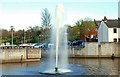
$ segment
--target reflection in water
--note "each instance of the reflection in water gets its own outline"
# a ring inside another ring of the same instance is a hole
[[[69,62],[71,64],[79,64],[84,65],[87,69],[86,73],[87,75],[91,74],[95,74],[102,75],[100,74],[107,75],[117,75],[120,73],[118,71],[120,68],[118,68],[120,65],[118,60],[120,59],[113,59],[115,60],[109,59],[70,59]]]
[[[119,59],[113,59],[115,60],[109,59],[82,59],[70,58],[69,60],[69,64],[71,64],[82,65],[86,70],[87,71],[83,74],[86,75],[119,75],[120,67]],[[39,75],[39,70],[41,69],[39,69],[42,64],[46,61],[48,60],[44,59],[39,62],[34,62],[18,63],[12,63],[2,64],[2,74],[7,75],[11,74],[14,75],[14,74],[17,75],[25,75],[23,74],[28,75]],[[44,68],[43,66],[42,68]]]

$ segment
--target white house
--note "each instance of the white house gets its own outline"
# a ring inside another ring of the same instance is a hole
[[[120,19],[116,19],[108,20],[105,16],[104,18],[100,23],[99,21],[99,25],[97,22],[98,26],[98,44],[100,45],[101,42],[120,42]]]

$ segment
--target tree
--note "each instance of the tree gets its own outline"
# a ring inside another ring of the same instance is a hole
[[[79,40],[80,38],[79,39],[80,35],[79,32],[80,34],[79,30],[80,32],[79,27],[80,26],[72,26],[74,27],[68,26],[68,31],[67,29],[68,35],[68,40],[70,41]]]
[[[78,26],[81,26],[81,22],[83,21],[80,20],[75,23],[77,27]]]
[[[95,26],[93,21],[83,21],[81,25],[83,27],[80,27],[81,33],[80,32],[82,40],[85,41],[86,37],[91,34],[86,35],[88,31],[90,32],[93,28]]]
[[[96,29],[94,29],[95,27],[95,25],[93,21],[92,22],[90,18],[86,18],[82,20],[79,20],[75,23],[75,27],[76,25],[79,29],[80,39],[84,41],[85,41],[85,39],[87,36],[93,34],[91,33],[95,33],[95,31],[93,32],[91,31]]]
[[[10,39],[11,41],[11,32],[5,29],[1,29],[2,35],[1,34],[2,38],[2,43],[11,42]],[[8,41],[8,39],[9,39],[9,40]]]
[[[42,19],[41,17],[42,21],[42,27],[45,28],[50,28],[51,26],[51,17],[50,13],[49,13],[47,8],[45,8],[42,13]]]
[[[44,40],[43,38],[43,42],[48,42],[48,37],[50,32],[51,26],[51,17],[50,13],[49,13],[47,8],[45,8],[42,13],[42,19],[41,17],[42,21],[42,26],[43,30],[42,33]]]
[[[26,39],[28,43],[32,43],[39,42],[39,36],[42,32],[42,28],[38,26],[32,27],[30,26],[26,32]]]
[[[19,31],[15,31],[14,34],[14,38],[13,39],[15,44],[19,44],[22,43],[24,35],[24,31],[22,30],[17,30]]]

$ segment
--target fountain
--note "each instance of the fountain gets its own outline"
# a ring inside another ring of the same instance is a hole
[[[64,42],[62,44],[64,45],[68,42],[63,40],[61,42],[60,39],[64,38],[62,37],[63,38],[58,37],[62,34],[60,34],[60,28],[62,30],[63,25],[61,24],[62,22],[61,23],[62,17],[64,15],[62,15],[64,11],[63,5],[61,5],[59,4],[56,10],[56,29],[55,27],[56,31],[56,63],[55,72],[58,72],[58,56],[59,50],[62,50],[60,49],[59,48],[59,46],[63,46],[58,43]],[[61,32],[63,34],[64,32],[65,31]],[[65,51],[65,47],[63,50],[64,51]],[[63,36],[65,35],[61,35]],[[63,48],[64,47],[62,47],[62,48]],[[66,50],[66,52],[67,52],[67,51]],[[66,55],[65,54],[65,56],[66,56]],[[64,60],[64,59],[63,58],[63,60]]]
[[[73,70],[74,66],[76,69],[76,66],[68,64],[68,52],[67,37],[67,28],[68,27],[64,26],[64,21],[62,20],[66,19],[64,17],[64,8],[62,4],[58,4],[56,8],[55,17],[55,26],[52,27],[51,36],[51,44],[52,42],[53,46],[52,45],[49,51],[49,60],[48,64],[49,65],[43,64],[47,66],[46,67],[46,69],[43,69],[42,72],[39,73],[43,74],[67,74],[74,73],[72,72],[76,70],[74,68]],[[82,70],[81,68],[78,70]],[[77,67],[79,67],[78,65]],[[72,68],[72,71],[71,69]]]

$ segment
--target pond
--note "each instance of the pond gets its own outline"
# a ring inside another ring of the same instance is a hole
[[[116,76],[120,75],[120,60],[118,59],[113,59],[115,60],[109,59],[104,59],[106,58],[102,59],[104,58],[100,59],[90,59],[86,58],[88,59],[84,58],[83,59],[77,58],[69,58],[69,66],[73,68],[70,70],[77,71],[74,73],[75,72],[67,74],[66,73],[65,77],[67,76],[71,77],[70,76],[74,77],[79,76],[77,77],[82,76],[89,76],[93,75],[102,76],[114,76],[118,77]],[[56,77],[56,75],[48,75],[42,74],[38,71],[42,71],[45,67],[48,67],[46,66],[50,64],[48,63],[46,58],[42,58],[39,62],[33,62],[17,63],[10,63],[2,64],[2,74],[3,76],[1,77],[18,77],[16,76],[20,77],[23,76],[28,77],[26,76],[31,77],[47,77],[45,76],[49,77],[53,77],[52,76]],[[57,75],[57,77],[63,77],[63,75]]]

